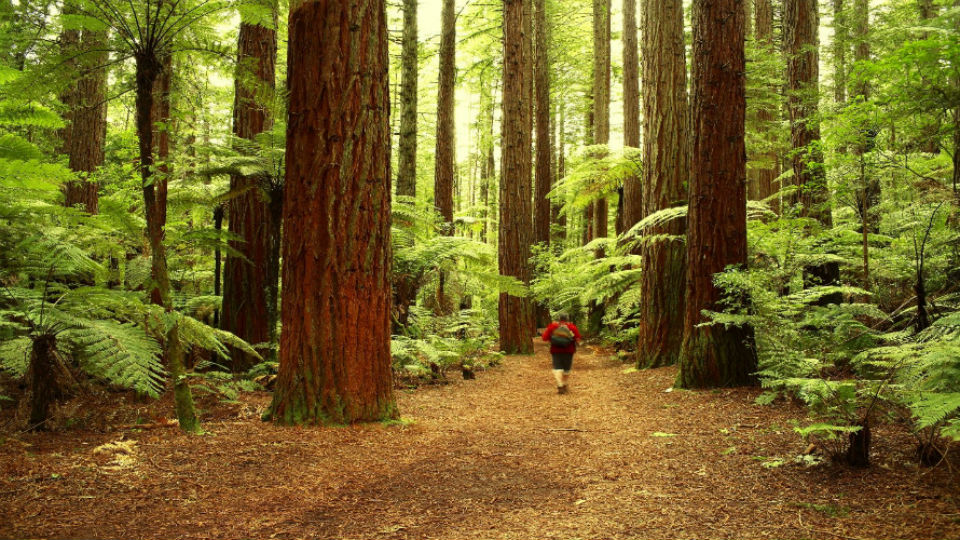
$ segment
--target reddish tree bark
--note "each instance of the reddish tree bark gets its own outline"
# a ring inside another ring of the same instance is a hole
[[[773,38],[773,12],[771,0],[755,0],[754,4],[755,12],[755,35],[758,46],[763,48],[766,53],[770,55],[776,54]],[[763,160],[769,165],[756,170],[756,193],[750,197],[761,200],[769,197],[778,191],[775,180],[778,175],[777,167],[778,157],[776,151],[770,151],[763,155]],[[776,118],[775,112],[762,107],[757,113],[757,118],[761,126],[767,126],[773,123]],[[771,201],[770,206],[774,212],[779,212],[779,201]]]
[[[398,147],[397,195],[412,197],[416,196],[417,109],[418,103],[417,89],[418,63],[418,39],[417,16],[418,0],[403,0],[403,24],[401,64],[400,113],[400,129]]]
[[[675,206],[687,199],[686,185],[689,179],[687,164],[689,150],[685,52],[683,32],[682,0],[644,0],[643,68],[644,134],[643,203],[641,214],[646,215]],[[675,364],[680,354],[683,334],[677,330],[683,326],[686,270],[686,246],[678,242],[658,242],[642,247],[643,266],[637,360],[641,369]],[[683,235],[685,230],[683,220],[675,220],[644,232],[650,235]]]
[[[282,217],[282,192],[273,192],[269,179],[253,176],[232,175],[231,190],[244,192],[228,202],[229,231],[241,239],[230,243],[243,257],[228,254],[224,271],[223,310],[222,327],[253,345],[274,341],[277,318],[277,294],[279,261],[273,259],[278,256],[280,224]],[[238,67],[235,81],[234,136],[252,141],[258,134],[272,129],[273,119],[264,97],[272,95],[275,85],[275,69],[277,50],[276,29],[255,24],[241,23],[238,42]],[[256,358],[236,348],[230,348],[231,368],[235,371],[245,371],[255,364]]]
[[[106,88],[107,82],[106,63],[108,58],[105,45],[106,33],[102,31],[79,30],[65,30],[61,36],[61,44],[64,54],[68,57],[67,66],[75,71],[76,80],[62,96],[62,100],[68,107],[65,117],[68,126],[62,131],[63,150],[68,156],[68,167],[82,178],[64,185],[65,205],[71,207],[81,204],[87,213],[98,214],[98,184],[88,180],[89,176],[104,162],[107,119]]]
[[[730,265],[745,265],[747,256],[745,171],[746,167],[745,143],[744,16],[742,0],[696,0],[693,5],[693,94],[691,102],[693,159],[689,204],[688,257],[684,335],[677,386],[687,388],[742,385],[756,383],[757,360],[751,327],[698,326],[706,320],[702,310],[720,310],[721,291],[714,286],[713,276]]]
[[[638,42],[636,12],[636,0],[623,0],[623,46],[624,142],[625,146],[640,148],[640,87]],[[621,200],[622,219],[618,214],[618,221],[622,222],[621,228],[625,231],[629,229],[644,217],[643,204],[643,186],[639,176],[631,176],[624,179]]]
[[[546,0],[535,0],[534,13],[534,55],[536,134],[536,156],[534,210],[534,243],[550,244],[551,205],[547,196],[553,183],[552,176],[553,149],[551,140],[550,95],[549,77],[547,53],[548,49],[547,43]]]
[[[819,143],[820,135],[820,125],[817,117],[819,72],[818,37],[819,20],[816,0],[785,0],[783,8],[784,49],[787,62],[787,107],[791,124],[792,162],[795,183],[798,188],[802,216],[815,219],[825,228],[833,227],[829,190],[825,173],[822,165],[823,159]],[[809,284],[836,284],[839,279],[839,268],[836,262],[806,268],[804,281]],[[823,298],[824,302],[839,302],[839,294]]]
[[[288,66],[289,110],[283,219],[283,291],[280,366],[274,396],[267,417],[281,424],[321,423],[338,424],[394,418],[397,414],[392,389],[390,342],[390,214],[388,58],[385,2],[352,3],[307,0],[290,5]]]
[[[532,236],[531,188],[530,169],[531,165],[530,132],[527,125],[528,105],[524,98],[528,72],[524,65],[524,50],[527,39],[524,35],[525,0],[504,0],[504,35],[501,162],[499,240],[498,258],[500,274],[514,277],[527,284],[530,277],[529,259]],[[500,349],[508,353],[532,353],[533,314],[530,299],[500,293],[498,314],[500,335]]]
[[[444,223],[445,234],[453,234],[453,192],[455,169],[455,138],[454,113],[455,71],[456,17],[454,0],[443,0],[441,40],[439,55],[439,74],[435,163],[435,180],[434,189],[435,205]]]

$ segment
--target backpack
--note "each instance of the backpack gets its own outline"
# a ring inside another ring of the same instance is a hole
[[[571,329],[566,324],[561,324],[551,333],[550,340],[551,346],[563,347],[567,347],[575,342],[575,338]]]

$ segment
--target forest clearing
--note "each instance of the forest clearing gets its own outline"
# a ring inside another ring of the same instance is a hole
[[[960,538],[960,6],[954,0],[0,0],[0,537],[7,538]]]
[[[794,461],[807,446],[790,434],[790,412],[752,404],[757,390],[667,391],[674,379],[674,367],[624,373],[624,365],[603,350],[578,356],[570,394],[557,396],[550,383],[546,347],[538,346],[535,356],[511,356],[473,380],[401,393],[398,401],[405,413],[400,424],[286,430],[256,419],[270,401],[264,393],[245,396],[237,405],[212,409],[204,437],[177,435],[175,427],[139,430],[132,427],[22,436],[1,446],[0,508],[8,519],[0,524],[0,537],[91,538],[708,538],[959,538],[955,472],[946,467],[923,469],[896,443],[877,449],[877,467],[871,470],[811,467]]]

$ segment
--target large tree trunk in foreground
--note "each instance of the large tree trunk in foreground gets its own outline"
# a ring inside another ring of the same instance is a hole
[[[324,0],[294,3],[290,9],[288,68],[289,108],[283,217],[283,290],[280,365],[273,401],[266,417],[282,424],[339,424],[387,419],[398,415],[392,391],[390,343],[390,215],[388,58],[385,7],[384,2],[342,3]]]
[[[689,177],[687,166],[689,150],[685,55],[682,5],[681,0],[644,0],[644,25],[643,44],[644,70],[644,121],[643,216],[680,204],[687,199],[686,187]],[[637,360],[641,369],[675,364],[679,357],[683,336],[677,329],[683,328],[686,269],[686,246],[679,241],[648,243],[642,248],[643,266]],[[649,235],[684,235],[684,220],[676,220],[644,232]]]
[[[529,282],[530,274],[529,259],[532,236],[532,218],[530,192],[530,133],[526,126],[526,104],[523,99],[526,73],[524,66],[524,0],[504,0],[504,34],[502,124],[499,241],[498,263],[501,275],[512,276],[525,283]],[[517,297],[500,293],[498,314],[500,334],[500,349],[508,353],[532,353],[533,314],[531,303],[527,297]]]
[[[65,103],[70,107],[65,116],[68,125],[64,130],[64,150],[68,155],[68,167],[82,178],[69,182],[64,186],[65,206],[82,205],[86,212],[93,214],[98,213],[98,184],[88,179],[104,161],[107,120],[107,103],[106,99],[107,79],[106,65],[108,57],[105,47],[106,33],[102,31],[82,31],[71,30],[63,32],[63,43],[66,54],[77,56],[69,63],[77,72],[78,79],[66,93]]]
[[[455,170],[455,131],[454,120],[455,58],[456,31],[455,24],[456,17],[454,0],[444,0],[442,11],[442,25],[440,49],[436,144],[435,161],[435,180],[434,189],[435,205],[442,219],[445,234],[453,234],[453,190]]]
[[[721,291],[714,286],[713,276],[730,265],[745,265],[747,256],[746,228],[745,149],[744,13],[742,0],[695,0],[693,11],[693,96],[691,101],[693,158],[689,210],[687,291],[683,342],[677,386],[687,388],[743,385],[756,383],[757,360],[752,327],[697,326],[706,321],[702,310],[720,310]]]
[[[169,61],[159,59],[154,51],[150,50],[136,56],[136,120],[141,178],[141,186],[144,199],[147,232],[151,253],[151,275],[154,282],[151,294],[152,300],[168,313],[174,312],[165,250],[164,237],[166,210],[166,178],[156,178],[154,155],[154,117],[164,118],[162,107],[155,107],[155,87],[163,88],[164,66]],[[200,430],[190,388],[185,373],[183,348],[179,336],[179,324],[171,324],[164,338],[164,354],[174,386],[174,402],[179,425],[183,431],[194,433]],[[158,156],[165,156],[166,146],[158,148]],[[167,75],[165,88],[169,89],[169,79]],[[158,95],[163,101],[164,95],[161,91]]]
[[[816,0],[785,0],[783,17],[784,39],[784,50],[787,62],[787,107],[791,123],[792,163],[795,184],[798,188],[802,216],[816,219],[825,230],[832,227],[829,187],[822,164],[822,152],[819,148],[820,128],[817,116],[819,71],[817,46],[818,42],[818,13]],[[805,283],[812,285],[833,285],[839,281],[839,268],[836,262],[806,268]],[[824,298],[823,302],[839,302],[840,298],[836,294]]]
[[[252,345],[273,342],[277,308],[275,296],[267,292],[277,287],[278,274],[271,272],[277,267],[270,259],[277,251],[273,246],[281,240],[274,235],[277,228],[272,222],[271,204],[275,204],[267,181],[261,177],[234,175],[231,179],[231,191],[245,190],[242,194],[231,199],[228,207],[229,231],[241,239],[231,244],[243,257],[227,255],[224,276],[223,312],[222,328],[235,334]],[[270,110],[270,103],[263,103],[262,97],[272,95],[275,88],[275,69],[277,50],[276,29],[241,22],[238,46],[238,65],[235,86],[234,121],[234,135],[240,138],[252,140],[259,134],[272,128],[273,120]],[[231,368],[235,371],[246,371],[256,363],[256,358],[235,348],[230,348]]]
[[[418,39],[417,16],[418,0],[403,0],[403,25],[401,63],[400,113],[400,127],[398,151],[397,195],[411,197],[416,196],[417,113],[418,99],[417,93],[418,61]]]

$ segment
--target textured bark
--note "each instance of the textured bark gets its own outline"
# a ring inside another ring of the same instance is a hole
[[[385,7],[383,2],[351,3],[306,0],[290,5],[288,66],[289,116],[286,141],[287,155],[283,216],[283,291],[280,365],[273,401],[266,417],[282,424],[322,423],[338,424],[394,418],[397,414],[392,389],[390,345],[390,214],[388,58]]]
[[[636,0],[623,0],[623,48],[624,144],[629,147],[640,148],[640,94],[639,59],[636,12]],[[643,204],[643,185],[639,176],[631,176],[624,179],[621,201],[622,223],[621,227],[628,230],[644,217]],[[649,10],[644,4],[644,14]]]
[[[818,80],[819,76],[817,44],[818,40],[818,13],[816,0],[785,0],[783,18],[784,47],[787,63],[787,107],[791,124],[792,162],[795,183],[798,187],[802,216],[814,218],[825,228],[832,228],[832,219],[829,190],[823,165],[822,152],[819,147],[820,129],[817,113]],[[805,273],[805,282],[809,284],[836,284],[839,279],[839,267],[835,262],[808,268]],[[840,298],[833,296],[824,298],[824,302],[837,302]]]
[[[594,49],[593,82],[593,144],[608,144],[610,127],[609,111],[610,107],[610,63],[611,59],[610,44],[611,25],[610,8],[610,0],[593,0],[593,41]],[[604,197],[595,201],[592,215],[593,223],[590,239],[607,237],[608,202]],[[602,252],[598,251],[597,256],[603,256]]]
[[[64,102],[69,108],[64,117],[68,125],[63,131],[63,149],[68,155],[68,167],[80,176],[78,180],[69,182],[64,186],[65,206],[81,205],[87,213],[98,213],[98,185],[87,178],[104,162],[107,119],[106,95],[107,79],[106,65],[108,58],[105,45],[106,33],[102,31],[82,31],[69,30],[63,32],[61,39],[65,55],[69,56],[68,66],[76,70],[77,79],[64,95]]]
[[[565,107],[561,101],[558,106],[557,150],[556,154],[557,168],[557,173],[555,177],[555,182],[565,177],[566,172],[565,149],[566,134],[565,133]],[[562,246],[567,237],[567,214],[560,212],[562,204],[559,203],[555,205],[556,216],[555,222],[558,226],[558,235],[559,245]]]
[[[687,199],[686,185],[689,179],[687,164],[689,149],[686,73],[682,4],[682,0],[644,0],[643,69],[644,133],[643,206],[640,210],[641,217],[680,204]],[[676,364],[684,335],[676,329],[683,328],[686,269],[686,246],[679,242],[658,242],[642,247],[643,266],[637,360],[641,369]],[[651,235],[683,235],[684,221],[676,220],[646,232]]]
[[[773,12],[771,0],[755,0],[754,4],[755,20],[755,37],[757,45],[763,48],[766,54],[772,55],[776,54],[775,46],[773,38]],[[755,198],[759,200],[767,199],[779,190],[775,180],[778,175],[777,167],[778,157],[776,151],[770,151],[761,157],[769,165],[756,171],[756,189]],[[776,112],[762,107],[757,113],[759,124],[766,130],[777,118]],[[770,208],[775,212],[779,212],[779,201],[773,199],[770,203]]]
[[[837,104],[846,104],[847,68],[847,50],[849,46],[849,32],[846,14],[845,0],[832,0],[833,14],[833,35],[832,42],[834,97]]]
[[[164,239],[166,211],[166,179],[164,170],[155,171],[154,144],[155,118],[163,118],[163,102],[168,103],[165,111],[169,112],[169,68],[169,56],[163,59],[158,58],[156,50],[149,48],[135,56],[136,122],[142,188],[148,237],[151,253],[151,274],[153,281],[151,300],[169,313],[173,311],[170,282],[167,266]],[[174,386],[174,399],[176,412],[181,430],[192,433],[199,431],[199,421],[196,414],[189,385],[185,375],[183,347],[180,342],[178,324],[173,324],[164,337],[164,355]],[[158,158],[169,149],[162,142],[157,145]],[[159,130],[166,135],[166,129]],[[167,92],[163,92],[165,83]]]
[[[691,114],[692,122],[693,167],[690,188],[687,287],[684,334],[677,385],[684,388],[744,385],[756,383],[757,360],[752,327],[697,326],[705,321],[702,310],[720,310],[721,292],[713,285],[713,275],[731,265],[745,265],[747,256],[746,230],[745,149],[744,13],[742,0],[695,0],[693,8],[693,57]]]
[[[271,206],[274,202],[270,189],[270,179],[254,176],[233,175],[231,179],[231,191],[246,190],[228,202],[229,231],[240,239],[230,243],[242,256],[228,255],[224,271],[224,283],[222,327],[253,345],[271,342],[275,333],[277,308],[275,295],[271,296],[268,291],[277,287],[278,276],[273,270],[278,267],[270,259],[279,252],[273,247],[281,240],[274,232],[280,224],[274,225]],[[275,88],[275,70],[277,51],[277,37],[275,26],[271,28],[241,22],[238,43],[238,65],[235,84],[234,121],[233,130],[235,137],[252,140],[259,134],[272,128],[273,120],[266,97],[271,96]],[[256,363],[256,358],[236,348],[230,348],[231,368],[235,371],[246,371]]]
[[[501,161],[499,247],[498,258],[500,274],[514,277],[527,284],[530,277],[529,258],[532,238],[530,132],[526,125],[528,104],[524,102],[527,71],[524,66],[525,28],[525,0],[504,0],[504,35]],[[532,353],[533,312],[528,298],[500,294],[498,312],[500,336],[500,349],[508,353]]]
[[[548,31],[546,17],[546,0],[535,0],[534,11],[534,55],[536,134],[536,159],[534,205],[534,243],[550,244],[551,205],[547,195],[553,183],[552,175],[553,151],[551,140],[551,124],[550,91],[547,52],[547,37]]]
[[[417,114],[418,100],[418,39],[417,16],[418,0],[403,0],[403,24],[401,64],[400,113],[400,127],[398,153],[397,196],[415,197],[416,193]]]
[[[50,417],[49,410],[57,401],[69,395],[75,390],[76,382],[57,351],[56,335],[39,335],[33,339],[28,370],[26,378],[30,386],[30,414],[28,430],[44,430]]]
[[[445,234],[453,234],[453,192],[455,169],[455,137],[454,114],[455,52],[456,35],[455,20],[455,0],[444,0],[441,17],[442,21],[441,40],[439,56],[439,78],[435,164],[435,180],[434,189],[435,205],[444,223]]]
[[[853,151],[860,161],[860,183],[862,187],[858,194],[858,200],[864,236],[864,278],[865,284],[869,281],[868,254],[866,239],[867,232],[875,234],[879,232],[878,216],[873,216],[873,209],[879,202],[881,194],[881,187],[878,176],[872,175],[868,178],[864,155],[869,144],[866,139],[872,131],[872,125],[864,125],[860,127],[862,140],[853,146]],[[869,0],[854,0],[853,18],[854,58],[856,64],[851,91],[851,95],[863,100],[870,100],[871,90],[869,77],[865,72],[865,64],[870,58],[869,29]]]

